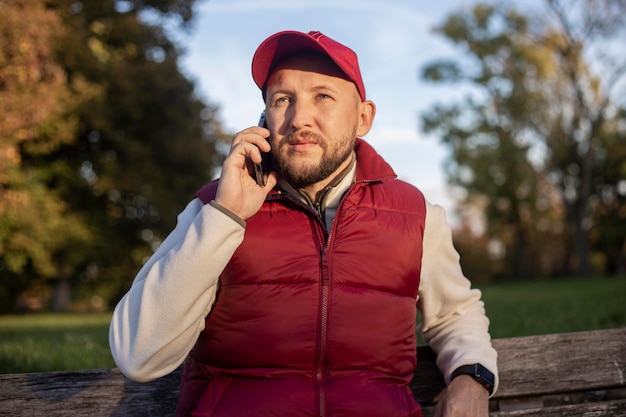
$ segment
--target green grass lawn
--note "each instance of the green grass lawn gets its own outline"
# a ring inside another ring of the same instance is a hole
[[[483,298],[490,321],[490,332],[494,338],[568,332],[598,329],[622,327],[626,326],[626,277],[613,277],[612,278],[566,279],[519,283],[508,283],[482,286]]]
[[[0,373],[10,373],[99,368],[115,366],[108,345],[108,328],[111,314],[40,314],[20,316],[0,316]]]
[[[488,314],[491,321],[491,334],[495,338],[539,334],[567,332],[626,326],[626,278],[567,279],[548,281],[497,284],[481,286]],[[19,316],[0,316],[0,373],[11,373],[113,367],[114,363],[108,347],[108,326],[111,314],[72,314],[64,315],[42,314]]]

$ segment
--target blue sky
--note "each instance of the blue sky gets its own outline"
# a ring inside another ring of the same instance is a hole
[[[282,30],[318,30],[352,48],[358,55],[368,98],[377,103],[377,115],[372,131],[365,137],[394,168],[399,177],[419,187],[430,202],[443,205],[451,215],[453,201],[445,183],[442,164],[447,152],[438,142],[437,138],[424,136],[419,129],[420,114],[436,102],[462,99],[461,90],[425,84],[419,78],[419,69],[433,59],[453,56],[460,53],[431,31],[434,26],[443,22],[446,16],[463,7],[470,7],[476,1],[456,0],[254,0],[207,0],[199,2],[191,30],[181,41],[185,54],[180,64],[189,77],[195,81],[201,97],[220,108],[219,116],[227,129],[234,132],[255,124],[263,107],[261,95],[251,77],[250,68],[252,56],[258,45],[269,35]]]

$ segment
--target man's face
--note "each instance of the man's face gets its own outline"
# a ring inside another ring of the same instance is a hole
[[[356,136],[365,134],[369,129],[369,122],[364,129],[362,103],[355,86],[329,58],[315,54],[306,54],[291,58],[281,64],[269,77],[266,92],[266,115],[267,125],[271,133],[272,154],[280,174],[293,185],[300,188],[319,183],[344,169],[349,163]]]

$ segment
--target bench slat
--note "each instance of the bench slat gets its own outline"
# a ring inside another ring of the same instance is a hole
[[[496,339],[492,342],[499,353],[500,388],[497,393],[498,398],[509,397],[543,395],[571,391],[600,389],[624,386],[626,378],[626,328],[604,330],[501,339]]]
[[[118,416],[174,416],[182,367],[173,373],[149,383],[136,383],[125,378],[118,369],[49,372],[26,374],[14,374],[0,375],[0,416],[13,417],[41,416],[60,417],[69,415],[79,417]]]
[[[490,413],[490,417],[626,417],[626,399],[620,400],[610,401],[559,406],[540,408],[528,410],[523,410],[500,412],[494,412]]]

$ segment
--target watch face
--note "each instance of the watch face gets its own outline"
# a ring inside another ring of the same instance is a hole
[[[474,377],[486,387],[491,393],[493,389],[495,382],[495,378],[493,373],[486,368],[480,364],[476,364],[475,367]]]

